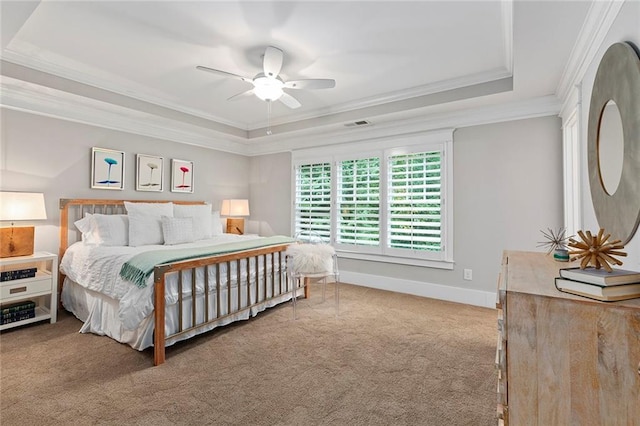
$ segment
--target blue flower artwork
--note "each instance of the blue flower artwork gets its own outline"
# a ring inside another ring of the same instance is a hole
[[[111,189],[120,190],[124,189],[124,152],[94,147],[92,150],[91,188],[98,189]]]
[[[108,164],[107,179],[105,180],[100,181],[97,183],[110,185],[111,184],[118,184],[121,182],[117,180],[111,180],[111,169],[113,165],[117,165],[118,161],[112,158],[107,157],[103,160]]]

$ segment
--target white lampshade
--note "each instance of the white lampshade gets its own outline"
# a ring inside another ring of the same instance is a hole
[[[47,219],[44,199],[44,195],[40,193],[8,192],[0,192],[0,221],[40,220]]]
[[[220,212],[220,216],[230,216],[234,217],[245,216],[250,216],[249,205],[248,200],[244,199],[229,199],[227,200],[223,200]]]

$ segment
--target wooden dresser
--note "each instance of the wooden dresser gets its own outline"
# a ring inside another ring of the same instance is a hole
[[[497,298],[499,335],[496,358],[498,373],[498,423],[507,425],[640,425],[640,299],[607,303],[559,292],[553,284],[560,268],[578,265],[557,262],[544,253],[504,251]]]

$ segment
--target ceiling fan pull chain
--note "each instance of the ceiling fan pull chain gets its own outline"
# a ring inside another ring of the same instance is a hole
[[[272,102],[271,100],[267,100],[267,109],[268,121],[268,125],[266,133],[267,135],[271,135],[272,134],[271,127],[271,106]]]

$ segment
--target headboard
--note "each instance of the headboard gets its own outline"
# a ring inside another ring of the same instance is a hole
[[[60,199],[59,205],[60,211],[60,233],[59,260],[61,260],[66,250],[70,244],[80,240],[80,233],[73,224],[77,220],[81,219],[86,213],[95,214],[126,214],[124,202],[157,203],[164,203],[171,202],[175,204],[192,205],[202,205],[207,203],[203,201],[185,201],[163,200],[127,200],[105,199]]]

